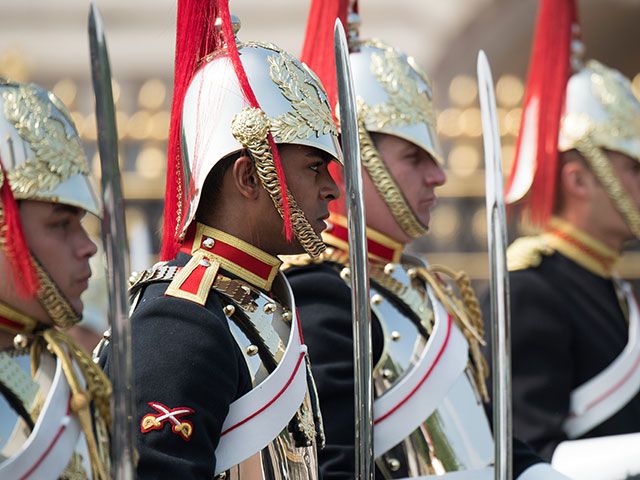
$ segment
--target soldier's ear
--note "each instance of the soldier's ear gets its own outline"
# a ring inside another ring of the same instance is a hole
[[[254,162],[249,156],[243,155],[234,162],[232,173],[235,185],[241,195],[248,199],[256,199],[259,195],[260,183]]]
[[[571,161],[563,165],[560,174],[560,180],[562,187],[566,194],[572,197],[580,199],[585,199],[590,197],[591,193],[597,182],[591,172],[583,162]]]

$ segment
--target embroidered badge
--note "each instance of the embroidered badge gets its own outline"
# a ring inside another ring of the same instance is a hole
[[[152,430],[159,430],[163,428],[165,422],[169,421],[172,425],[172,431],[176,434],[181,435],[185,441],[189,441],[193,431],[193,427],[192,423],[186,420],[182,420],[182,416],[194,413],[194,410],[187,407],[181,407],[170,409],[161,403],[155,402],[150,402],[147,404],[158,412],[158,414],[148,414],[143,417],[141,423],[141,433],[147,433]]]

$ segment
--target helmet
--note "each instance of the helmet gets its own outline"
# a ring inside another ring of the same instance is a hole
[[[565,113],[561,121],[558,149],[562,152],[574,149],[578,150],[586,160],[593,172],[607,192],[618,210],[625,219],[635,237],[640,238],[640,212],[631,199],[613,170],[603,149],[621,152],[640,162],[640,103],[633,93],[630,81],[618,71],[605,66],[592,59],[578,72],[571,77],[567,85],[565,105]]]
[[[411,142],[429,153],[435,161],[442,164],[442,156],[436,133],[436,118],[431,85],[426,74],[413,58],[378,40],[359,41],[352,33],[350,41],[350,59],[357,102],[362,161],[379,193],[386,203],[397,222],[408,236],[415,238],[427,233],[427,227],[420,222],[407,202],[381,158],[370,137],[369,132],[383,133],[396,136]],[[352,32],[358,25],[357,14],[350,14],[350,28]]]
[[[67,327],[79,321],[82,317],[71,306],[53,280],[29,251],[25,243],[19,216],[14,200],[33,200],[70,205],[100,216],[100,204],[88,177],[89,169],[87,160],[71,116],[60,100],[52,93],[36,85],[17,82],[0,77],[0,158],[3,166],[0,172],[0,186],[3,190],[0,212],[2,228],[0,242],[11,263],[18,287],[25,281],[25,293],[31,295],[35,289],[39,301],[51,318],[58,326]]]
[[[360,21],[357,13],[348,13],[349,9],[356,12],[357,5],[340,2],[313,1],[310,8],[302,60],[318,71],[331,93],[331,101],[336,101],[335,68],[333,57],[333,27],[336,16],[344,22],[348,17],[350,60],[358,112],[360,145],[362,162],[381,197],[388,206],[397,223],[409,237],[416,238],[427,232],[427,227],[421,223],[406,200],[382,159],[370,136],[370,132],[389,134],[405,139],[428,152],[436,161],[441,162],[442,157],[435,130],[436,120],[432,99],[431,85],[425,73],[412,58],[377,40],[362,41],[356,36]],[[346,215],[344,200],[330,204],[331,213],[339,215]],[[344,183],[341,171],[332,167],[332,173],[343,189]]]
[[[0,77],[0,154],[15,198],[35,200],[65,204],[81,208],[96,215],[100,215],[100,204],[88,177],[89,169],[88,162],[70,113],[58,98],[52,93],[34,84],[24,84]]]
[[[247,106],[229,56],[220,53],[209,58],[194,76],[185,96],[182,118],[183,154],[185,184],[189,186],[186,190],[186,215],[182,230],[183,236],[195,215],[205,179],[216,164],[228,155],[247,149],[254,159],[263,185],[269,193],[277,208],[282,211],[281,193],[278,187],[275,167],[267,136],[270,131],[276,144],[286,143],[304,145],[320,149],[341,162],[341,153],[337,139],[337,132],[325,92],[316,76],[305,66],[273,44],[257,42],[251,42],[237,45],[242,65],[260,106],[256,108]],[[318,255],[318,238],[290,196],[294,232],[308,253]]]

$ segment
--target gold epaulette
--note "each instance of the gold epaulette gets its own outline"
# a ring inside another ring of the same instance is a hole
[[[328,261],[344,265],[348,263],[348,253],[338,249],[329,247],[317,258],[315,260],[306,254],[290,255],[280,255],[279,259],[283,262],[280,268],[283,272],[292,267],[299,266],[305,266],[313,264],[320,264]]]
[[[507,266],[509,271],[514,271],[537,267],[542,263],[543,256],[549,256],[553,254],[555,250],[544,240],[543,236],[529,236],[527,237],[521,237],[515,240],[507,249]]]

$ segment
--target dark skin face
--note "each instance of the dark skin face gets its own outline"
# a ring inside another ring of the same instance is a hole
[[[268,194],[262,187],[252,159],[247,156],[241,156],[225,172],[219,202],[211,213],[202,220],[208,224],[237,237],[259,248],[272,255],[302,253],[304,250],[295,238],[288,242],[283,235],[283,223]],[[285,175],[287,188],[292,192],[299,207],[305,214],[315,232],[319,234],[325,229],[329,203],[339,197],[339,189],[327,170],[332,157],[318,149],[300,145],[285,144],[277,146]]]

